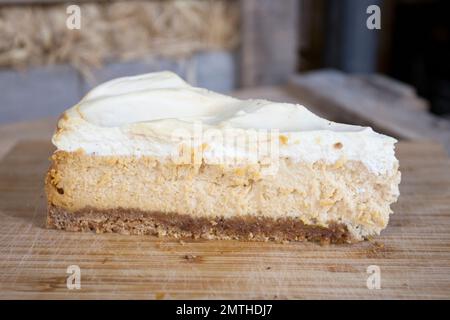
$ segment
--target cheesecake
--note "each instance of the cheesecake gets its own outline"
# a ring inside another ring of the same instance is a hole
[[[387,227],[392,203],[398,199],[400,178],[399,163],[395,156],[395,138],[374,132],[371,128],[337,123],[318,117],[302,105],[267,101],[261,99],[243,100],[191,86],[172,72],[159,72],[112,80],[100,85],[88,93],[80,102],[63,113],[58,122],[52,141],[56,147],[45,181],[48,206],[47,227],[72,231],[114,232],[123,234],[152,235],[180,239],[185,238],[226,239],[286,242],[309,240],[327,243],[349,243],[363,240],[378,234]]]

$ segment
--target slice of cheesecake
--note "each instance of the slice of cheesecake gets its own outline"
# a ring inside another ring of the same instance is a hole
[[[46,179],[46,190],[48,201],[48,226],[73,231],[115,232],[129,234],[152,234],[180,238],[185,237],[215,239],[342,242],[358,241],[377,234],[387,226],[392,205],[399,195],[400,174],[394,152],[395,139],[374,132],[371,128],[334,123],[314,115],[303,106],[262,100],[241,100],[191,86],[169,71],[113,80],[99,86],[61,116],[53,140],[56,148]]]

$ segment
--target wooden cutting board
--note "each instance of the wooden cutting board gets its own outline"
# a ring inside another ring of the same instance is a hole
[[[3,159],[0,164],[0,298],[48,298],[65,299],[88,298],[140,298],[144,299],[199,298],[295,298],[359,298],[363,299],[382,298],[450,298],[450,160],[440,146],[426,143],[398,143],[398,152],[402,174],[401,197],[395,206],[389,227],[377,239],[354,245],[334,245],[322,246],[312,243],[296,243],[284,244],[226,241],[188,241],[182,242],[149,236],[127,236],[112,234],[74,233],[44,229],[46,213],[43,180],[52,148],[48,142],[36,141],[21,141]],[[68,275],[67,268],[71,265],[79,265],[81,289],[68,289],[66,283]],[[381,273],[371,276],[380,277],[381,289],[367,289],[367,267],[377,265]]]

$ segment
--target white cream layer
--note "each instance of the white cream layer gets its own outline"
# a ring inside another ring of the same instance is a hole
[[[172,156],[179,148],[179,140],[174,139],[174,132],[192,132],[201,125],[202,132],[214,130],[225,135],[230,132],[239,135],[254,130],[267,131],[273,129],[279,131],[283,138],[279,148],[279,156],[311,163],[320,160],[333,163],[340,159],[355,160],[362,161],[372,172],[380,174],[391,170],[397,162],[394,152],[395,139],[375,132],[369,127],[354,126],[332,122],[318,117],[301,105],[271,102],[264,100],[241,100],[189,85],[176,75],[170,72],[161,72],[116,79],[98,86],[89,93],[76,105],[66,111],[58,122],[58,129],[52,139],[58,150],[71,151],[82,149],[88,154],[103,155],[148,155],[164,158]],[[201,143],[207,143],[208,147],[203,154],[204,162],[213,161],[218,152],[227,156],[252,157],[247,148],[228,146],[203,136]]]

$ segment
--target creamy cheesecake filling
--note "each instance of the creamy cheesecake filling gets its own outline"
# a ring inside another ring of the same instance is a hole
[[[81,150],[88,154],[103,156],[149,156],[167,160],[179,151],[180,142],[175,133],[180,133],[194,137],[199,126],[201,139],[193,139],[192,148],[206,147],[201,150],[200,162],[217,164],[217,153],[227,158],[239,157],[241,164],[254,158],[255,154],[246,142],[239,144],[225,144],[208,133],[215,132],[224,137],[228,135],[245,136],[258,132],[267,133],[268,138],[273,130],[279,136],[280,142],[277,156],[289,159],[294,162],[312,164],[320,160],[330,165],[343,160],[350,161],[360,161],[371,172],[380,176],[397,169],[398,163],[394,153],[395,139],[375,132],[370,128],[336,123],[318,117],[300,105],[273,102],[262,100],[240,100],[203,89],[192,87],[170,71],[117,79],[101,85],[93,90],[79,103],[64,113],[58,123],[58,128],[53,138],[53,142],[59,150],[70,152]],[[258,156],[257,162],[264,156]]]
[[[171,162],[161,162],[156,158],[145,156],[139,158],[126,156],[94,156],[79,152],[67,152],[59,151],[53,155],[53,164],[47,176],[47,196],[50,204],[57,208],[62,208],[69,213],[97,210],[101,212],[124,209],[146,213],[160,213],[188,215],[193,218],[212,219],[254,218],[289,219],[301,221],[303,224],[326,228],[335,223],[345,226],[354,239],[360,240],[368,236],[377,234],[386,227],[391,212],[390,204],[397,199],[400,174],[396,169],[393,174],[373,175],[361,162],[351,161],[329,165],[323,162],[317,162],[313,165],[306,163],[295,163],[287,159],[282,159],[277,175],[262,177],[260,165],[251,165],[242,167],[209,165],[185,165],[181,166]]]

